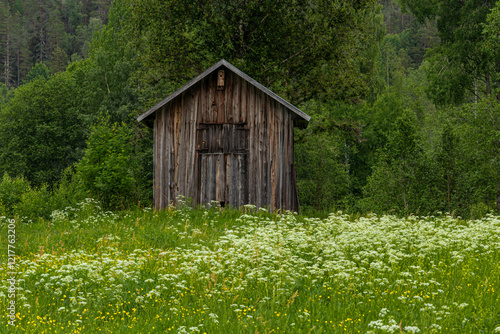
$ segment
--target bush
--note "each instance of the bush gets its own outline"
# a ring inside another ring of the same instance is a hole
[[[92,197],[98,199],[106,208],[124,208],[129,207],[133,203],[137,203],[140,197],[139,186],[135,176],[139,174],[139,163],[135,155],[134,138],[134,131],[123,124],[108,124],[108,120],[103,120],[93,127],[91,132],[83,158],[76,166],[76,176],[79,180],[82,187]]]
[[[14,208],[14,213],[24,220],[28,222],[35,222],[41,218],[46,220],[50,218],[50,214],[54,209],[54,202],[52,197],[52,193],[48,189],[46,185],[44,185],[39,188],[30,189],[22,195],[21,200]]]
[[[81,180],[80,180],[72,167],[68,167],[63,173],[61,179],[53,190],[52,195],[52,202],[55,209],[63,209],[70,206],[73,206],[82,201],[90,195],[83,188]]]
[[[28,181],[23,178],[18,177],[12,178],[6,173],[5,173],[0,183],[0,211],[3,206],[3,211],[2,215],[6,215],[10,216],[14,215],[14,210],[17,205],[22,202],[23,193],[24,194],[30,191],[30,185]]]
[[[78,81],[68,72],[58,74],[46,81],[40,78],[34,80],[17,88],[13,97],[2,108],[0,115],[0,170],[2,174],[6,172],[13,176],[22,176],[34,186],[40,186],[46,184],[52,187],[60,178],[63,171],[81,158],[88,124],[74,96],[78,94]]]
[[[5,217],[7,213],[6,214],[6,209],[2,202],[0,200],[0,217]]]
[[[41,219],[48,220],[54,210],[60,210],[73,205],[83,200],[86,195],[81,189],[75,176],[69,168],[64,172],[63,177],[57,186],[51,191],[46,184],[39,187],[31,187],[29,182],[25,179],[20,177],[12,178],[7,174],[4,175],[0,183],[0,216],[6,216],[11,217],[18,216],[25,221],[30,222],[35,222]]]

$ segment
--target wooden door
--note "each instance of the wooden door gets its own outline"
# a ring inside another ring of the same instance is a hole
[[[200,123],[197,129],[197,159],[198,163],[196,204],[200,204],[215,201],[219,202],[221,206],[228,206],[238,207],[248,202],[248,181],[247,172],[248,150],[248,138],[249,130],[245,123]]]

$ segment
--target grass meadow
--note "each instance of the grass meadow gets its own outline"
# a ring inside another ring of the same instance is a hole
[[[28,223],[16,217],[16,252],[18,288],[16,296],[16,327],[8,326],[7,307],[9,302],[7,276],[7,219],[3,216],[0,223],[0,278],[0,333],[368,333],[500,333],[500,217],[489,215],[480,220],[464,220],[444,214],[438,216],[398,218],[394,216],[375,216],[355,217],[337,212],[323,219],[303,217],[289,212],[271,213],[248,206],[240,211],[217,208],[195,209],[187,207],[156,212],[148,208],[114,213],[102,210],[96,201],[87,200],[76,206],[53,212],[51,220]]]

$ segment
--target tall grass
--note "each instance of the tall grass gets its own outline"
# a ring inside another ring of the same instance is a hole
[[[272,214],[249,206],[240,211],[217,208],[193,209],[187,206],[158,212],[148,209],[113,213],[102,210],[97,202],[88,200],[73,207],[53,212],[50,220],[33,223],[17,222],[17,243],[19,290],[17,294],[18,319],[16,328],[8,327],[5,312],[0,315],[0,332],[21,333],[377,333],[500,333],[500,218],[489,214],[481,220],[466,221],[448,216],[397,218],[393,216],[372,216],[352,218],[339,212],[323,219],[302,217],[288,212]],[[0,309],[5,310],[8,302],[5,263],[6,247],[2,246]],[[7,234],[4,217],[0,231],[0,244],[5,245]]]

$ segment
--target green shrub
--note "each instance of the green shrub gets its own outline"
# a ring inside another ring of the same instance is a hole
[[[83,158],[76,166],[76,177],[80,180],[83,191],[87,191],[92,197],[98,199],[106,208],[123,208],[128,207],[139,200],[138,183],[134,176],[138,174],[139,165],[134,153],[134,134],[133,130],[123,124],[109,124],[107,120],[102,120],[98,124],[93,127],[91,134],[87,142],[87,147]]]
[[[76,178],[69,167],[63,174],[61,181],[51,191],[47,185],[43,185],[39,187],[31,187],[27,180],[19,177],[13,178],[6,174],[3,177],[0,183],[0,216],[18,216],[27,222],[35,222],[41,219],[48,220],[54,210],[61,210],[69,206],[72,206],[86,198],[88,194],[83,191],[77,176]]]
[[[2,202],[0,200],[0,217],[5,217],[7,213],[6,210],[6,209]]]
[[[86,198],[90,196],[84,189],[80,180],[72,167],[68,167],[63,173],[61,179],[53,190],[52,193],[52,197],[53,205],[55,209],[63,209],[70,206],[73,206],[82,201]]]
[[[14,210],[16,215],[17,215],[27,222],[35,222],[41,218],[46,220],[50,218],[51,212],[55,209],[52,194],[45,184],[38,188],[33,188],[23,194],[19,203],[15,205]]]
[[[481,202],[480,203],[472,204],[470,207],[470,213],[469,215],[470,219],[480,219],[484,217],[490,212],[490,208],[485,203]]]
[[[15,206],[19,204],[22,200],[22,195],[30,191],[30,185],[28,181],[23,178],[18,177],[12,178],[6,173],[5,173],[0,183],[0,202],[6,215],[13,215]]]
[[[40,186],[47,183],[51,188],[60,178],[61,174],[67,166],[71,165],[81,158],[88,126],[81,109],[76,103],[75,94],[77,94],[77,81],[69,72],[62,72],[52,77],[47,81],[41,78],[36,79],[17,88],[14,95],[2,109],[0,113],[0,173],[6,172],[13,176],[22,176],[28,180],[32,186]]]

